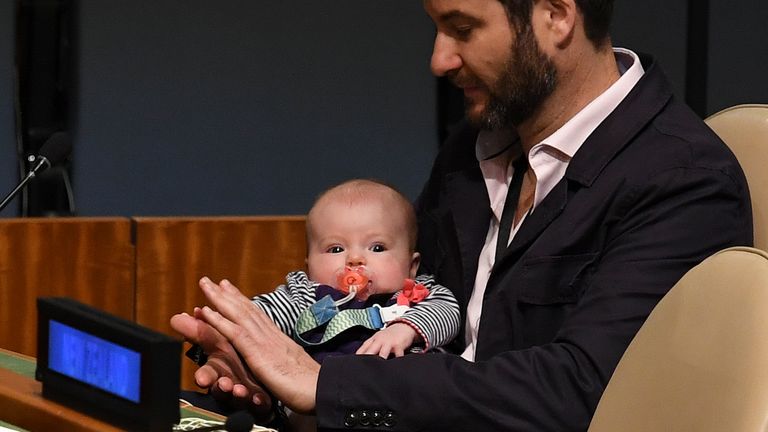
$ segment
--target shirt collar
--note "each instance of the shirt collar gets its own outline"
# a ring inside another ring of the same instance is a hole
[[[622,101],[641,78],[644,73],[639,57],[632,51],[622,48],[614,48],[614,53],[619,70],[622,74],[618,80],[605,91],[586,106],[559,129],[543,140],[542,144],[552,147],[571,158],[594,130],[599,126]]]
[[[640,79],[644,73],[639,57],[633,52],[622,48],[614,48],[615,57],[621,76],[617,81],[554,133],[532,148],[529,158],[529,164],[536,174],[537,182],[533,206],[534,209],[563,177],[571,159],[593,131],[602,123],[630,92]],[[510,162],[523,153],[515,132],[510,130],[500,130],[494,131],[480,130],[476,142],[476,155],[486,183],[492,210],[500,214],[506,192],[506,186],[511,178]]]
[[[570,159],[588,137],[599,125],[618,105],[622,101],[644,74],[644,70],[638,56],[631,50],[615,47],[614,53],[621,76],[615,83],[578,113],[564,125],[540,143],[555,149]],[[480,130],[476,142],[476,159],[480,161],[494,158],[511,146],[518,140],[514,131],[506,129],[504,130]],[[519,146],[515,146],[515,158],[519,153]],[[507,160],[515,159],[512,157]]]

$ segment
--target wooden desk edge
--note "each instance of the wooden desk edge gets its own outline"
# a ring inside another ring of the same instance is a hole
[[[29,362],[34,363],[37,361],[34,357],[23,354],[5,349],[4,348],[0,348],[0,355],[15,357],[22,359]]]
[[[118,428],[57,403],[43,398],[41,383],[31,378],[0,368],[0,417],[4,421],[19,427],[33,431],[44,430],[63,430],[77,432],[121,431]]]
[[[55,402],[42,398],[42,384],[30,377],[19,374],[7,369],[0,367],[0,419],[16,426],[33,431],[40,430],[62,430],[78,432],[117,431],[122,430],[113,426]],[[181,406],[181,409],[204,419],[224,421],[226,417],[194,406]],[[1,355],[19,358],[30,363],[35,363],[36,358],[0,348]]]

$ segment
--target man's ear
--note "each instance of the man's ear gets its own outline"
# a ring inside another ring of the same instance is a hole
[[[542,47],[545,51],[550,48],[561,49],[568,45],[573,37],[578,17],[578,10],[575,0],[539,0],[534,2],[534,7],[532,19],[532,25]]]
[[[415,278],[418,268],[420,264],[420,255],[418,252],[414,252],[411,259],[410,276],[410,278]]]

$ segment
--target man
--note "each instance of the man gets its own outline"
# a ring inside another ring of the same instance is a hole
[[[694,114],[674,98],[661,71],[651,58],[640,58],[629,50],[612,50],[608,34],[612,0],[424,0],[425,9],[438,26],[431,66],[435,74],[449,76],[465,93],[468,122],[443,146],[418,204],[422,267],[454,292],[463,310],[466,324],[457,355],[414,355],[386,361],[372,356],[330,357],[320,369],[227,282],[201,281],[203,291],[218,313],[207,307],[196,312],[197,320],[184,315],[174,317],[173,326],[192,341],[206,340],[210,352],[227,366],[200,368],[198,382],[247,398],[259,389],[229,368],[238,366],[237,357],[215,348],[231,341],[256,377],[292,410],[316,413],[321,431],[353,428],[399,430],[483,431],[502,430],[585,430],[618,360],[656,303],[686,271],[720,248],[752,242],[751,213],[746,182],[731,152]],[[263,404],[268,399],[257,392],[254,400]]]

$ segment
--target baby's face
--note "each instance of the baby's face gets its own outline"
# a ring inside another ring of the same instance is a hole
[[[405,219],[398,207],[385,205],[387,201],[368,199],[354,204],[329,198],[321,201],[312,209],[309,237],[307,265],[310,279],[321,284],[337,287],[337,275],[347,266],[353,267],[364,266],[370,280],[369,293],[393,293],[401,289],[405,278],[414,278],[418,264],[418,255],[410,251]]]

